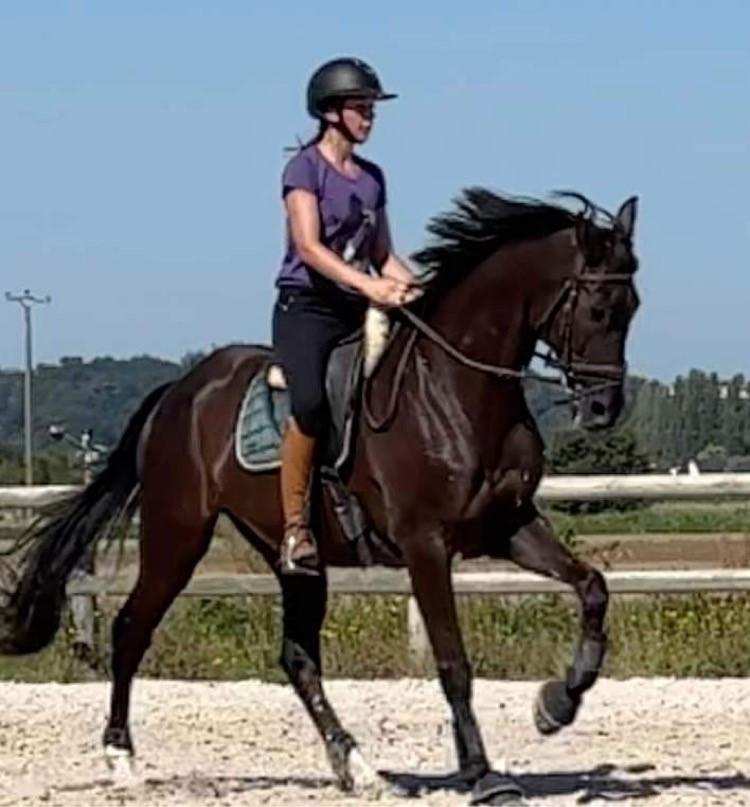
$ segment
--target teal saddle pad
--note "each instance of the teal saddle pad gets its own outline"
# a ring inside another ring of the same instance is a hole
[[[265,371],[261,371],[251,380],[241,405],[235,433],[235,452],[238,463],[248,471],[257,472],[273,470],[280,466],[280,451],[281,441],[286,422],[290,414],[289,396],[287,391],[270,387],[267,381]]]

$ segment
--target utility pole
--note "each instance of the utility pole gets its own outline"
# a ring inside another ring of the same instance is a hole
[[[24,444],[25,466],[25,480],[27,485],[33,485],[32,452],[32,330],[31,310],[34,304],[47,304],[51,302],[51,297],[37,298],[27,288],[22,294],[16,295],[5,292],[6,301],[20,304],[24,312],[25,336],[25,364],[24,387]]]

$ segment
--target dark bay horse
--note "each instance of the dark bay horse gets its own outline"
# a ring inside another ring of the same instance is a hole
[[[585,691],[595,683],[605,652],[606,584],[600,572],[574,558],[560,543],[532,501],[543,469],[543,444],[525,400],[522,381],[539,339],[552,349],[578,404],[580,424],[591,429],[611,426],[622,409],[626,338],[638,301],[633,279],[637,263],[632,247],[637,201],[631,197],[613,217],[588,203],[576,214],[558,205],[507,199],[478,188],[464,192],[453,212],[432,221],[433,245],[414,257],[433,274],[423,299],[393,315],[398,323],[382,361],[363,389],[365,416],[358,427],[348,488],[358,496],[376,531],[406,567],[431,641],[441,685],[452,713],[460,776],[480,801],[514,796],[513,782],[491,771],[471,704],[472,678],[457,620],[451,578],[453,556],[502,558],[569,584],[580,599],[581,633],[573,661],[562,679],[544,684],[534,708],[538,730],[549,734],[573,722]],[[207,550],[218,514],[225,513],[274,569],[283,528],[276,472],[248,474],[235,461],[233,432],[240,402],[251,378],[269,363],[270,351],[265,347],[234,346],[214,352],[177,382],[152,391],[132,418],[105,468],[91,484],[60,507],[29,538],[19,572],[0,612],[0,650],[9,653],[35,652],[51,641],[58,627],[66,580],[78,558],[117,522],[141,511],[140,571],[137,583],[113,625],[111,708],[103,742],[110,757],[131,758],[133,750],[128,723],[130,686],[153,632]],[[325,743],[332,768],[342,789],[358,788],[371,776],[352,736],[343,728],[322,690],[319,635],[326,608],[326,575],[316,578],[280,577],[284,612],[281,663]],[[323,493],[317,530],[325,566],[356,566],[358,558],[340,528],[327,494]]]

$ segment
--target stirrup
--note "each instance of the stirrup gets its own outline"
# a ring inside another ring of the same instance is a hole
[[[279,564],[281,575],[296,575],[319,576],[320,572],[319,566],[320,562],[316,542],[309,528],[303,525],[295,525],[285,529],[284,536],[281,543]],[[311,550],[297,558],[293,557],[299,541],[296,534],[299,529],[308,532],[308,538],[306,542]]]

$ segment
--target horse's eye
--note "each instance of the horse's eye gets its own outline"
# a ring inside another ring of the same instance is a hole
[[[605,311],[600,308],[591,308],[590,315],[592,320],[597,323],[602,322],[605,316]]]

